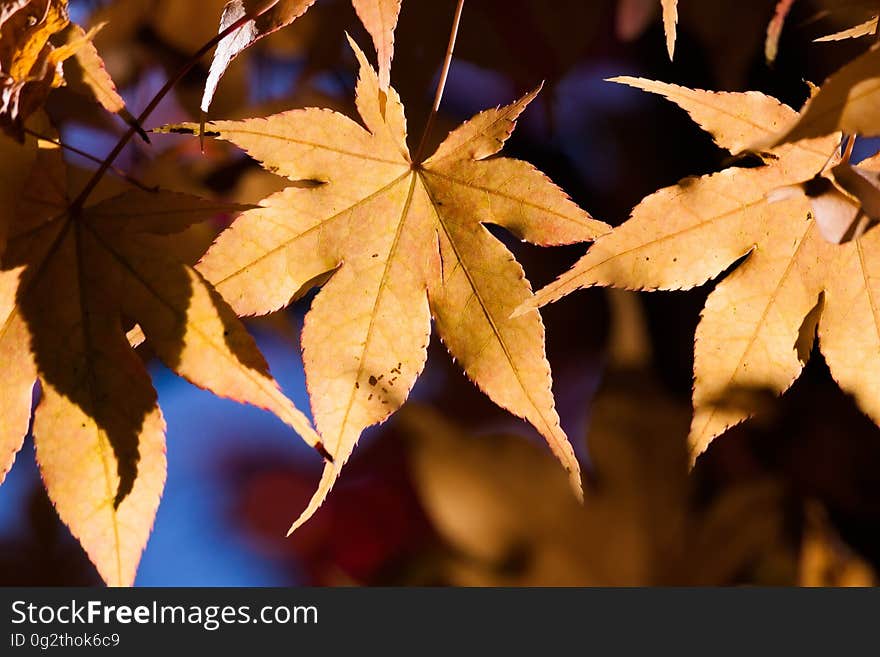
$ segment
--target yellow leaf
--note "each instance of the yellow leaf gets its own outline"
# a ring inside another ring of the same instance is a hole
[[[548,245],[590,240],[608,228],[588,216],[542,174],[525,162],[500,157],[487,159],[499,151],[534,93],[507,107],[486,111],[452,132],[430,159],[412,163],[406,144],[406,123],[399,97],[392,87],[385,93],[362,52],[355,48],[360,64],[356,106],[367,129],[341,114],[321,109],[294,110],[262,119],[212,122],[208,134],[235,143],[270,169],[297,183],[263,201],[261,208],[244,213],[218,240],[198,267],[240,315],[266,314],[284,306],[329,276],[306,317],[302,340],[305,367],[315,421],[334,464],[328,464],[318,492],[297,525],[317,510],[364,429],[382,421],[403,404],[423,367],[433,318],[443,342],[471,379],[496,403],[534,424],[569,471],[573,485],[580,487],[579,467],[554,410],[549,367],[544,352],[544,328],[537,314],[513,320],[510,313],[532,293],[522,270],[509,251],[489,233],[484,224],[500,225],[527,241]],[[164,131],[198,133],[197,125],[167,126]]]
[[[111,586],[131,586],[134,582],[138,563],[149,536],[164,485],[166,470],[164,424],[149,378],[136,356],[122,357],[130,348],[117,342],[101,344],[100,356],[94,360],[92,405],[84,407],[46,381],[42,388],[42,398],[34,417],[34,442],[40,471],[49,496],[60,516],[80,543],[106,583]],[[94,325],[87,329],[94,339],[106,339]],[[139,417],[137,425],[130,424],[130,416]],[[121,397],[127,402],[116,406]]]
[[[745,264],[718,285],[707,300],[695,339],[694,385],[693,402],[695,411],[691,429],[691,444],[695,453],[703,452],[713,438],[754,413],[753,396],[745,395],[742,403],[725,403],[726,396],[736,399],[737,391],[768,391],[777,395],[787,390],[799,375],[805,363],[797,348],[798,339],[804,319],[819,301],[827,251],[832,246],[819,235],[815,222],[808,218],[810,208],[803,202],[791,201],[791,207],[770,207],[765,223],[767,228]]]
[[[545,304],[581,287],[604,285],[637,289],[679,289],[697,286],[722,272],[743,256],[749,256],[709,295],[695,339],[694,415],[690,440],[695,455],[705,449],[711,440],[755,412],[760,394],[737,395],[739,391],[780,394],[798,377],[814,339],[815,323],[808,319],[817,311],[821,349],[835,378],[876,422],[880,423],[880,359],[864,355],[880,352],[880,314],[876,309],[880,260],[875,264],[880,232],[873,230],[841,246],[824,239],[810,211],[810,199],[802,190],[772,203],[767,197],[777,190],[813,179],[837,154],[838,135],[781,146],[767,154],[764,166],[753,168],[729,168],[717,174],[690,179],[647,197],[634,211],[629,221],[600,239],[572,270],[536,295],[530,306]],[[796,114],[773,99],[753,94],[742,94],[740,106],[750,114],[729,117],[723,126],[714,125],[731,102],[731,96],[698,91],[686,93],[641,81],[637,86],[665,94],[686,109],[726,147],[742,146],[796,120]]]
[[[168,192],[130,191],[80,210],[67,196],[65,167],[57,147],[41,141],[38,159],[21,193],[0,272],[0,354],[8,365],[0,396],[0,471],[6,472],[26,430],[34,379],[39,378],[44,395],[35,413],[34,430],[38,461],[51,499],[108,584],[131,585],[152,524],[165,476],[164,427],[146,369],[125,338],[128,320],[138,322],[157,355],[168,367],[195,384],[213,392],[272,411],[314,446],[319,441],[309,422],[279,390],[255,344],[231,309],[193,268],[175,258],[173,244],[179,234],[192,224],[243,208]]]

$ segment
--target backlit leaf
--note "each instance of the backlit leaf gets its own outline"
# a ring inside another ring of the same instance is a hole
[[[514,256],[486,229],[485,224],[501,225],[526,241],[549,246],[593,239],[608,228],[582,211],[538,170],[522,161],[496,156],[535,92],[508,106],[483,112],[452,132],[429,159],[413,163],[407,147],[403,106],[393,88],[383,93],[377,75],[357,49],[360,66],[356,103],[365,128],[343,115],[320,109],[295,110],[261,119],[209,123],[208,134],[237,144],[266,167],[298,183],[264,200],[261,208],[244,213],[220,238],[198,266],[240,315],[266,314],[282,307],[328,277],[306,317],[302,340],[304,361],[314,417],[325,447],[336,463],[327,465],[318,493],[296,525],[306,520],[321,504],[364,429],[385,419],[403,404],[425,363],[432,317],[443,342],[468,375],[494,402],[534,424],[569,472],[572,484],[580,489],[579,467],[554,409],[549,366],[544,354],[544,328],[537,314],[511,320],[510,313],[532,293]],[[198,133],[197,125],[168,126],[165,131]]]
[[[833,374],[843,389],[853,394],[865,412],[880,424],[880,358],[864,356],[880,352],[880,318],[873,304],[879,272],[874,262],[880,232],[873,230],[845,244],[833,244],[822,237],[805,192],[773,201],[776,190],[815,178],[836,155],[839,136],[782,145],[766,154],[763,167],[732,168],[666,188],[644,199],[627,222],[599,240],[574,268],[537,294],[531,305],[547,303],[583,286],[604,285],[634,289],[685,289],[700,285],[744,256],[748,257],[710,293],[696,334],[691,444],[695,455],[704,450],[713,438],[755,413],[757,396],[736,394],[748,390],[782,393],[797,379],[807,358],[815,327],[805,320],[818,307],[819,344]],[[639,80],[627,82],[663,94],[679,104],[724,147],[733,150],[796,121],[796,113],[771,98],[752,93],[739,95],[738,112],[730,112],[732,95],[691,91]]]
[[[314,446],[318,441],[307,419],[280,393],[252,339],[232,311],[199,273],[174,257],[173,240],[190,225],[242,207],[166,192],[132,191],[81,209],[67,196],[66,168],[57,147],[41,141],[36,161],[20,192],[0,273],[0,352],[6,365],[0,398],[0,471],[5,472],[26,431],[35,379],[41,382],[42,399],[35,412],[34,435],[38,462],[49,494],[63,521],[69,526],[109,585],[131,585],[153,521],[165,478],[164,425],[146,369],[127,341],[124,328],[130,319],[139,323],[155,352],[166,365],[195,384],[224,396],[271,410]]]

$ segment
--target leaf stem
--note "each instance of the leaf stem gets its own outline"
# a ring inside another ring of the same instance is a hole
[[[845,139],[847,139],[843,154],[841,160],[842,162],[847,163],[850,161],[853,151],[856,139],[856,135],[850,135]]]
[[[92,162],[99,164],[103,163],[102,159],[87,152],[64,142],[60,140],[40,133],[25,127],[26,133],[36,138],[53,144],[61,148],[76,154]],[[149,186],[136,179],[115,166],[112,166],[108,169],[122,179],[139,188],[145,191],[152,192],[158,191],[158,186]]]
[[[98,169],[71,205],[71,210],[75,211],[82,208],[90,195],[132,138],[138,131],[138,127],[142,125],[164,98],[189,72],[200,60],[207,53],[230,34],[234,32],[261,14],[262,12],[253,15],[247,14],[220,32],[197,51],[183,67],[172,77],[164,85],[137,118],[136,122],[124,133],[108,156],[102,162]]]
[[[449,41],[435,95],[434,102],[413,161],[419,164],[436,119],[442,99],[451,66],[453,54],[455,47],[464,4],[464,0],[458,0],[455,12]]]

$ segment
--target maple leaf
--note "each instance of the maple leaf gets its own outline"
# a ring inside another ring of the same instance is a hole
[[[202,112],[208,111],[220,80],[231,62],[237,55],[260,39],[292,23],[309,9],[317,0],[231,0],[225,7],[220,20],[220,33],[246,16],[255,17],[223,39],[215,51],[201,104]],[[403,0],[352,0],[353,5],[367,32],[371,35],[378,55],[380,87],[385,91],[390,83],[390,67],[394,52],[394,34]]]
[[[484,224],[500,225],[529,242],[550,246],[589,240],[608,229],[605,224],[594,220],[529,163],[496,156],[514,128],[516,119],[535,96],[535,91],[508,106],[483,112],[450,133],[430,159],[413,161],[407,148],[404,110],[396,90],[381,91],[376,73],[352,41],[360,66],[355,103],[366,128],[336,112],[314,108],[290,111],[260,119],[212,122],[206,134],[235,143],[270,169],[298,183],[262,201],[262,208],[244,213],[218,240],[197,267],[241,315],[260,315],[282,308],[317,284],[326,281],[306,317],[302,338],[304,363],[315,422],[334,463],[326,467],[318,492],[294,528],[310,517],[326,497],[364,428],[383,421],[404,403],[426,360],[432,316],[441,338],[468,375],[495,403],[534,424],[569,471],[574,486],[581,487],[578,465],[555,411],[541,319],[536,315],[511,321],[510,312],[531,295],[530,287],[513,255],[489,233]],[[198,134],[198,125],[166,126],[162,131]]]
[[[34,383],[40,380],[41,400],[34,413],[33,432],[38,463],[47,491],[57,510],[109,585],[131,585],[151,528],[165,478],[164,423],[148,373],[126,338],[125,327],[137,321],[156,354],[168,367],[195,384],[221,395],[271,410],[313,445],[318,439],[306,418],[281,394],[253,340],[233,312],[197,271],[173,257],[176,235],[194,223],[243,208],[169,192],[130,191],[82,209],[68,199],[65,166],[58,148],[50,142],[23,145],[38,150],[28,181],[21,185],[0,274],[0,359],[5,365],[0,397],[0,480],[7,473],[28,429]]]
[[[842,245],[826,241],[810,212],[810,199],[805,193],[772,203],[766,197],[778,188],[814,178],[837,153],[838,135],[823,138],[783,145],[766,154],[764,166],[756,168],[730,168],[716,174],[688,180],[647,197],[635,210],[627,222],[599,240],[574,268],[537,294],[529,306],[542,305],[581,287],[600,285],[652,290],[670,290],[696,287],[747,255],[746,259],[709,294],[696,335],[691,445],[698,455],[716,436],[755,413],[757,397],[745,394],[737,404],[737,390],[758,390],[781,394],[799,377],[817,332],[820,348],[836,381],[876,423],[880,423],[880,304],[880,231],[874,229]],[[744,143],[760,141],[796,120],[796,113],[774,99],[757,93],[718,94],[633,78],[619,78],[619,82],[664,95],[684,109],[725,148],[736,152]]]

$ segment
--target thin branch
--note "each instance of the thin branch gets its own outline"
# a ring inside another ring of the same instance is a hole
[[[434,102],[417,150],[413,162],[420,163],[423,152],[437,116],[444,92],[450,68],[455,47],[460,23],[464,4],[464,0],[458,0],[448,45],[438,84],[435,95]]]
[[[43,134],[25,127],[26,133],[36,138],[53,144],[61,148],[69,151],[99,165],[103,163],[102,159],[89,153],[55,138]],[[109,171],[136,187],[149,192],[155,192],[159,190],[158,186],[149,186],[131,176],[117,167],[111,166]]]
[[[849,135],[847,139],[846,145],[842,157],[842,162],[847,163],[850,161],[853,151],[856,139],[856,135]]]

